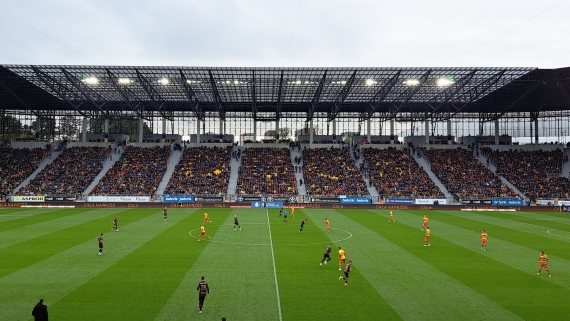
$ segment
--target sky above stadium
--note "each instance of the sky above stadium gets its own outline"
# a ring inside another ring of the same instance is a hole
[[[438,0],[421,1],[415,0],[285,0],[199,1],[93,0],[89,1],[67,0],[5,0],[0,7],[0,64],[127,65],[237,67],[522,67],[557,68],[570,66],[570,0],[480,0],[476,1]]]

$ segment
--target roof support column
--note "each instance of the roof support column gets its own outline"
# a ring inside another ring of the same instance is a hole
[[[167,134],[166,130],[167,126],[167,122],[166,118],[163,118],[162,121],[162,131],[163,135],[166,135]]]
[[[276,119],[275,126],[275,132],[276,142],[278,142],[280,138],[279,125],[279,121],[280,120]]]
[[[395,137],[394,132],[395,128],[395,121],[394,119],[390,119],[390,144],[394,144],[395,142]]]
[[[196,143],[200,144],[198,143],[202,142],[200,140],[200,125],[201,125],[200,123],[201,121],[199,117],[197,117],[196,122]]]
[[[37,141],[39,141],[41,126],[41,116],[37,115],[39,116],[36,116],[36,137]]]
[[[141,143],[143,142],[143,136],[144,120],[145,119],[141,118],[139,120],[139,129],[138,138],[138,142]]]
[[[310,128],[309,129],[309,137],[310,135],[309,142],[309,147],[312,148],[313,146],[313,120],[312,117],[309,123]]]
[[[109,125],[109,120],[110,119],[106,118],[104,120],[104,142],[107,143],[108,141]]]
[[[369,117],[367,120],[367,142],[370,143],[371,143],[371,120]]]
[[[332,122],[332,135],[335,136],[336,136],[337,131],[336,130],[336,119],[333,119]]]
[[[224,133],[224,125],[225,121],[222,119],[220,119],[219,122],[219,129],[220,135],[223,135]]]
[[[427,118],[425,121],[425,144],[428,145],[429,145],[429,121]]]
[[[448,143],[449,145],[453,144],[452,133],[452,126],[451,119],[448,119],[447,122],[447,137]]]
[[[87,127],[88,121],[87,117],[84,117],[82,121],[82,135],[81,140],[82,142],[86,142]]]
[[[537,117],[534,121],[535,125],[534,124],[535,130],[535,144],[539,144],[539,136],[538,123],[538,119]]]
[[[257,120],[254,119],[253,124],[253,141],[256,142],[257,140]]]
[[[499,119],[495,119],[495,145],[499,145]]]

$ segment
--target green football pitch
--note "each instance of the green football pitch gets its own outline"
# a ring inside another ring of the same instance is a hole
[[[213,239],[197,242],[203,209],[169,209],[168,221],[163,220],[162,209],[0,209],[0,320],[30,320],[32,307],[41,297],[47,301],[51,320],[221,320],[222,315],[231,320],[570,320],[570,215],[553,212],[394,211],[396,223],[388,223],[388,212],[383,210],[349,210],[297,209],[295,218],[289,217],[288,224],[283,223],[276,209],[208,209],[212,223],[206,223],[206,231]],[[347,258],[354,263],[347,288],[339,278],[337,248],[346,249]],[[206,299],[202,314],[198,314],[198,294],[196,288],[201,276],[209,283],[211,294]],[[432,234],[430,247],[423,247],[422,216],[428,214]],[[537,277],[539,251],[545,251],[549,257],[550,279],[545,271]],[[332,260],[322,267],[318,265],[329,242],[333,244]],[[489,232],[488,250],[481,251],[479,237],[482,228]],[[97,235],[104,232],[105,248],[102,256],[98,255]],[[233,216],[238,215],[242,230],[233,231]],[[327,234],[323,224],[324,217],[330,220],[333,231]],[[119,232],[111,231],[112,219],[118,215]],[[301,221],[306,218],[308,222],[303,232],[298,232]]]

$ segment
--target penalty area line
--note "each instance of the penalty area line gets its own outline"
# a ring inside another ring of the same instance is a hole
[[[272,238],[270,222],[267,208],[266,210],[267,220],[269,232],[270,244],[272,258],[273,264],[274,276],[276,288],[277,298],[279,316],[279,320],[282,321],[282,314],[280,300],[280,296],[279,292],[278,281],[276,272],[276,268]]]

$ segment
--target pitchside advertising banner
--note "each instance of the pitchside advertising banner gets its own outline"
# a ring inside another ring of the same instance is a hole
[[[522,200],[492,200],[492,205],[495,206],[524,206],[524,201]]]
[[[12,202],[45,202],[45,196],[12,196],[11,198]]]
[[[548,200],[540,199],[535,201],[541,206],[557,206],[570,205],[570,200],[558,200],[560,199]]]
[[[492,203],[492,201],[490,200],[460,200],[461,203],[466,204],[480,205],[482,204],[487,205],[491,205]]]
[[[88,202],[150,202],[151,200],[150,196],[89,196],[88,198]]]
[[[339,199],[341,204],[370,204],[372,203],[370,198],[341,198]]]
[[[310,202],[315,203],[340,203],[340,199],[335,197],[310,197]]]
[[[71,196],[45,196],[45,202],[75,202],[76,200],[76,198]]]
[[[251,202],[251,207],[254,208],[282,208],[283,206],[283,202],[279,201],[274,201],[264,202],[258,201],[260,202]]]
[[[386,199],[385,200],[385,204],[413,204],[415,203],[415,199],[396,198],[388,198]]]
[[[415,202],[415,204],[420,205],[434,205],[434,202],[437,201],[439,205],[445,205],[447,204],[447,200],[445,199],[416,199]]]
[[[195,197],[193,196],[163,196],[163,202],[170,203],[194,203],[195,201]]]

